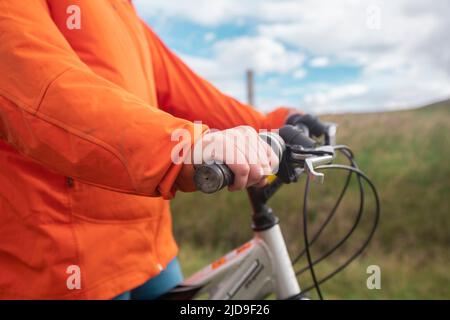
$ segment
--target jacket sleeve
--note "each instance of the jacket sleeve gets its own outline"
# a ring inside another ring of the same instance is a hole
[[[158,101],[163,110],[176,116],[193,121],[200,120],[208,126],[221,130],[240,125],[249,125],[257,129],[269,129],[281,127],[291,109],[285,108],[279,108],[269,114],[265,115],[248,105],[241,103],[235,99],[222,93],[207,81],[197,75],[163,44],[156,34],[143,22],[152,58]]]
[[[54,24],[44,1],[37,0],[32,3],[28,1],[0,1],[0,137],[19,151],[50,169],[63,175],[72,177],[81,181],[120,192],[169,198],[173,195],[177,177],[183,165],[174,164],[171,159],[172,149],[179,143],[170,137],[175,129],[184,129],[192,137],[199,136],[205,128],[195,129],[193,123],[176,117],[148,105],[130,93],[93,73],[78,57]],[[182,143],[188,146],[195,142],[185,138]]]

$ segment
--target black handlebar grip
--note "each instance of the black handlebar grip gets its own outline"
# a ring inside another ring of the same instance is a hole
[[[306,126],[311,134],[316,137],[319,137],[324,134],[327,130],[327,126],[316,117],[310,114],[303,114],[305,115],[298,114],[294,114],[290,116],[289,116],[286,122],[287,124],[295,126],[301,124]]]
[[[313,148],[315,145],[315,141],[307,136],[303,134],[303,132],[298,129],[294,126],[290,125],[286,125],[280,129],[279,132],[280,137],[284,140],[285,144],[301,146],[305,148]]]
[[[197,189],[205,193],[214,193],[220,190],[226,186],[231,185],[234,180],[234,175],[232,171],[224,164],[219,164],[216,163],[212,164],[205,164],[200,166],[195,169],[194,181]]]

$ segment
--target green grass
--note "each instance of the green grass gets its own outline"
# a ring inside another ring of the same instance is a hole
[[[414,110],[374,114],[355,114],[324,117],[339,124],[338,142],[349,145],[354,150],[360,167],[372,178],[380,193],[382,212],[380,224],[375,237],[363,256],[350,265],[347,269],[323,286],[325,297],[351,299],[359,298],[380,299],[450,298],[450,254],[450,165],[450,101]],[[179,194],[172,203],[175,233],[182,249],[180,255],[187,275],[251,237],[250,220],[250,209],[245,193],[231,193],[224,191],[215,195]],[[302,247],[301,220],[300,212],[304,180],[297,184],[285,186],[270,203],[281,220],[281,225],[292,256]],[[357,181],[353,181],[351,188],[335,218],[313,248],[313,256],[318,256],[339,239],[354,219],[358,196]],[[310,203],[310,213],[311,229],[317,228],[331,207],[346,176],[342,173],[327,172],[324,185],[313,185]],[[367,214],[361,222],[361,227],[345,247],[318,267],[319,277],[332,269],[355,249],[369,229],[373,213],[373,199],[367,198]],[[380,265],[382,274],[382,290],[368,290],[366,286],[366,267],[371,264]],[[310,285],[309,273],[305,273],[300,279],[303,287]]]

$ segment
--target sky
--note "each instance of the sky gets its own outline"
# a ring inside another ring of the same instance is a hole
[[[315,114],[330,113],[386,111],[415,107],[428,103],[450,98],[450,0],[393,0],[389,1],[367,0],[342,0],[338,1],[306,0],[133,0],[139,15],[148,23],[170,48],[174,51],[197,73],[211,82],[225,93],[245,102],[246,98],[245,73],[250,67],[255,73],[255,106],[261,110],[268,111],[278,106],[296,107]]]

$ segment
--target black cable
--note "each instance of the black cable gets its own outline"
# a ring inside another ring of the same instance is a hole
[[[309,244],[307,228],[307,203],[309,191],[310,177],[309,179],[309,175],[306,180],[306,181],[303,204],[303,229],[305,248],[307,259],[313,282],[320,300],[323,300],[323,298],[317,279],[314,271],[314,267],[312,263],[312,260],[309,248]]]
[[[325,259],[332,254],[344,244],[350,237],[356,229],[360,222],[364,209],[364,189],[362,183],[361,178],[358,174],[357,176],[360,193],[360,202],[358,212],[355,220],[352,226],[342,239],[337,242],[334,246],[313,262],[313,266],[314,265]],[[358,167],[354,160],[350,158],[350,155],[343,152],[343,154],[352,162],[352,167],[358,169]],[[306,266],[296,272],[296,275],[300,275],[309,269],[309,266]]]
[[[336,202],[332,209],[322,224],[312,238],[309,244],[310,246],[315,243],[325,228],[331,220],[335,214],[346,192],[352,177],[352,172],[349,172],[346,181]],[[338,145],[340,146],[335,146],[335,150],[339,150],[348,159],[352,166],[358,168],[354,160],[353,161],[354,156],[352,152],[348,147],[343,145]],[[296,264],[305,254],[304,248],[293,260],[292,265]]]
[[[380,212],[380,202],[377,190],[372,181],[361,171],[352,167],[343,165],[324,165],[316,168],[316,170],[329,169],[350,170],[357,174],[367,182],[373,193],[375,200],[375,212],[374,223],[371,229],[367,238],[359,249],[345,262],[333,271],[312,286],[306,288],[301,292],[305,293],[315,288],[319,285],[325,282],[334,276],[341,271],[346,267],[363,252],[370,242],[374,234],[379,222]]]

